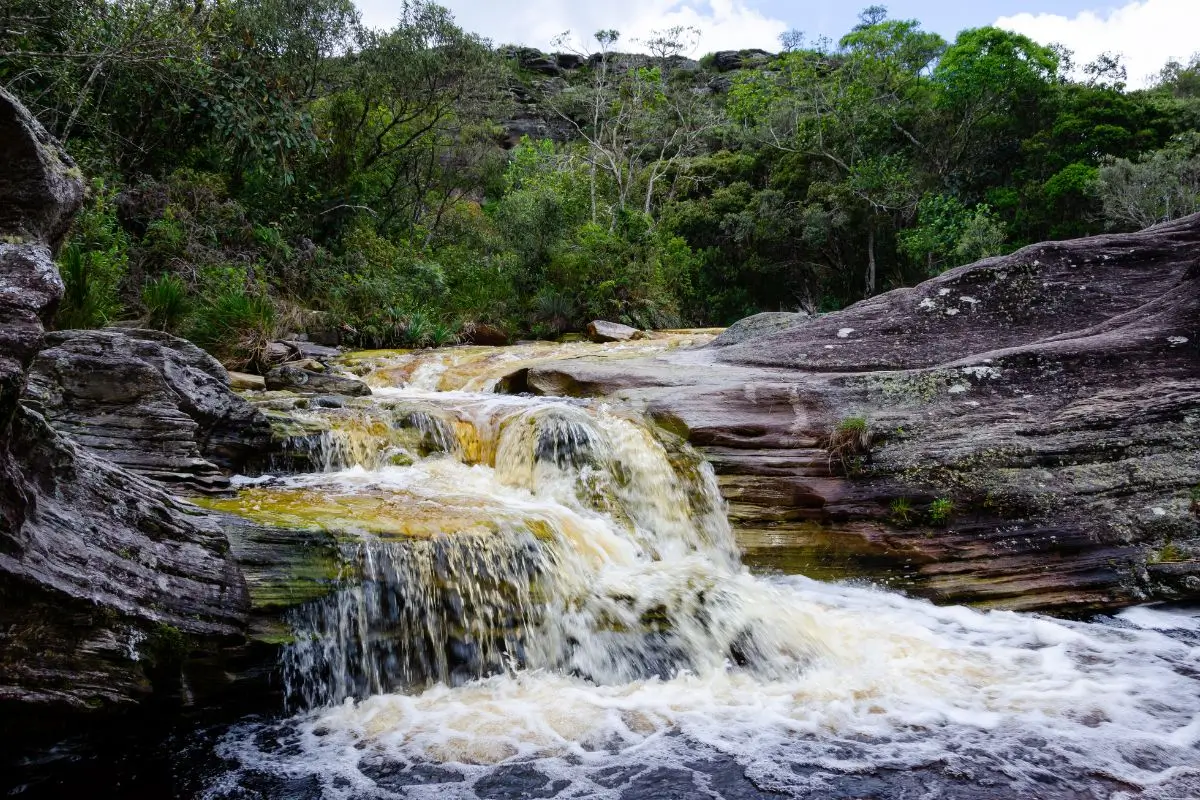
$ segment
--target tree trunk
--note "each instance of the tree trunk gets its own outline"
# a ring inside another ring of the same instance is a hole
[[[866,296],[869,297],[875,293],[876,285],[876,272],[877,270],[875,252],[875,237],[873,224],[868,224],[868,269],[866,279]]]

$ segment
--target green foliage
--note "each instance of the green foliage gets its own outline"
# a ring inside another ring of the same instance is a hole
[[[275,335],[276,311],[271,299],[262,294],[248,291],[241,287],[223,289],[213,296],[207,297],[196,309],[187,332],[188,338],[212,353],[227,366],[238,369],[264,365],[265,348]]]
[[[1200,132],[1190,132],[1175,139],[1165,148],[1145,154],[1135,161],[1127,159],[1112,159],[1100,168],[1098,175],[1099,189],[1106,219],[1112,227],[1138,229],[1200,211]]]
[[[906,526],[912,523],[915,517],[915,512],[910,500],[906,498],[895,498],[890,505],[890,517],[893,523],[900,526]]]
[[[184,633],[174,626],[166,624],[158,624],[147,636],[142,647],[142,653],[151,667],[162,669],[167,668],[178,667],[186,657],[190,646],[188,638]]]
[[[167,273],[147,281],[142,290],[142,301],[148,313],[148,325],[153,328],[171,332],[179,330],[191,309],[191,304],[186,283],[177,275]]]
[[[1153,564],[1160,563],[1176,563],[1189,560],[1187,555],[1176,545],[1168,539],[1161,548],[1150,555],[1148,559],[1149,563]]]
[[[392,29],[363,26],[350,0],[183,3],[131,0],[96,9],[73,0],[11,0],[0,15],[0,83],[22,96],[97,182],[60,259],[67,290],[57,325],[95,327],[145,308],[154,327],[197,333],[233,364],[254,364],[276,306],[313,308],[345,327],[351,345],[436,346],[453,342],[459,325],[487,323],[518,335],[557,336],[601,317],[645,328],[727,323],[760,310],[834,310],[869,295],[1033,242],[1151,224],[1200,209],[1200,63],[1171,62],[1149,90],[1126,91],[1120,62],[1100,58],[1076,81],[1061,51],[994,27],[965,30],[952,42],[874,6],[837,42],[788,37],[784,53],[727,74],[729,92],[711,92],[713,58],[682,67],[697,34],[681,27],[657,33],[644,43],[651,53],[636,60],[615,53],[620,34],[600,30],[588,65],[551,82],[521,71],[433,2],[405,2]],[[516,118],[514,100],[565,135],[558,141],[525,137],[511,149],[502,121]],[[847,469],[870,453],[845,453]]]
[[[918,224],[900,233],[898,237],[899,249],[916,263],[922,264],[929,275],[936,275],[948,268],[1005,252],[1006,233],[1003,224],[988,204],[980,204],[973,209],[966,209],[955,197],[944,195],[926,195],[918,206]]]
[[[948,525],[954,513],[955,509],[953,502],[947,498],[938,498],[931,503],[927,511],[927,519],[930,525],[937,527],[944,527]]]
[[[117,220],[114,193],[103,181],[97,180],[92,184],[89,200],[79,215],[70,240],[62,252],[59,263],[66,291],[56,319],[57,326],[64,329],[76,329],[102,327],[120,314],[122,307],[118,292],[128,266],[128,238]]]

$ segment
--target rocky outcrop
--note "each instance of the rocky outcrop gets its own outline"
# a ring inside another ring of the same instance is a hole
[[[760,49],[749,49],[737,51],[716,51],[711,57],[714,68],[719,72],[725,72],[742,69],[757,67],[764,65],[774,58],[773,54]]]
[[[82,181],[69,158],[16,100],[0,89],[0,239],[0,467],[0,726],[5,734],[25,733],[30,722],[45,722],[57,710],[88,711],[130,705],[153,695],[178,699],[203,697],[225,674],[219,666],[220,649],[241,639],[247,602],[244,584],[228,552],[228,543],[211,518],[194,507],[175,500],[153,484],[76,446],[54,430],[40,413],[19,404],[27,368],[43,344],[44,325],[52,317],[63,290],[51,257],[82,197]]]
[[[799,325],[723,348],[664,355],[654,362],[607,365],[579,360],[530,369],[524,380],[532,391],[621,396],[639,403],[662,424],[704,449],[715,468],[750,562],[798,569],[820,577],[866,576],[937,600],[1074,613],[1118,607],[1150,598],[1200,598],[1200,524],[1190,500],[1200,483],[1200,214],[1142,232],[1036,245],[1007,256],[955,269],[912,289],[897,290]]]
[[[600,320],[595,320],[587,324],[587,334],[589,339],[594,342],[600,343],[617,342],[641,339],[647,337],[646,333],[636,328],[618,323]]]
[[[110,329],[52,332],[33,364],[26,396],[57,430],[104,458],[151,479],[193,490],[222,491],[229,488],[227,473],[241,471],[248,461],[259,456],[270,442],[270,425],[264,414],[232,391],[229,374],[212,356],[191,343],[165,333],[148,330]]]
[[[724,347],[749,341],[779,331],[788,329],[808,322],[812,318],[805,312],[764,312],[741,319],[721,332],[711,344],[712,347]]]

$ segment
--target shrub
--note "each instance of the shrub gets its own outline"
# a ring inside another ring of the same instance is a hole
[[[848,416],[840,420],[829,435],[829,442],[828,449],[830,458],[838,458],[844,468],[854,457],[867,455],[871,450],[871,442],[875,435],[871,433],[871,426],[865,416]]]
[[[432,347],[440,347],[450,345],[457,344],[459,339],[456,325],[442,321],[439,321],[430,326],[427,340]]]
[[[215,356],[226,366],[236,369],[245,369],[252,366],[263,366],[266,346],[274,336],[276,316],[274,306],[269,298],[261,294],[249,293],[240,287],[225,290],[200,306],[193,318],[188,337]]]
[[[911,523],[913,519],[913,508],[911,502],[906,498],[897,498],[892,501],[890,507],[892,520],[895,524],[903,526]]]
[[[78,243],[71,243],[63,250],[60,262],[60,270],[64,283],[65,291],[57,316],[57,324],[60,329],[82,329],[103,327],[113,315],[119,312],[121,307],[116,297],[115,282],[107,280],[92,254],[84,251]]]
[[[169,273],[147,281],[142,292],[142,301],[148,312],[148,325],[153,328],[165,331],[173,332],[180,329],[191,308],[187,285],[179,276]]]
[[[940,498],[933,501],[928,510],[927,516],[930,524],[939,527],[943,527],[948,524],[954,512],[954,506],[952,501],[947,498]]]
[[[100,328],[122,312],[118,293],[119,285],[127,270],[129,242],[117,219],[114,192],[98,179],[92,185],[88,203],[79,215],[70,241],[63,250],[60,260],[60,271],[66,287],[56,322],[61,329]]]

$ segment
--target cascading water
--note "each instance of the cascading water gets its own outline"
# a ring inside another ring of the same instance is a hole
[[[328,472],[294,476],[247,488],[232,505],[255,520],[335,530],[342,543],[344,577],[336,593],[292,612],[295,641],[284,651],[283,670],[297,714],[285,720],[237,727],[220,746],[234,767],[208,791],[212,798],[243,797],[246,786],[307,778],[314,797],[859,797],[1020,798],[1196,797],[1200,781],[1200,617],[1177,611],[1135,609],[1113,620],[1088,623],[934,606],[870,587],[826,584],[795,576],[752,574],[741,565],[712,472],[690,448],[619,408],[600,403],[479,393],[523,357],[493,357],[472,373],[476,350],[360,358],[377,393],[362,405],[319,412],[339,447]]]

